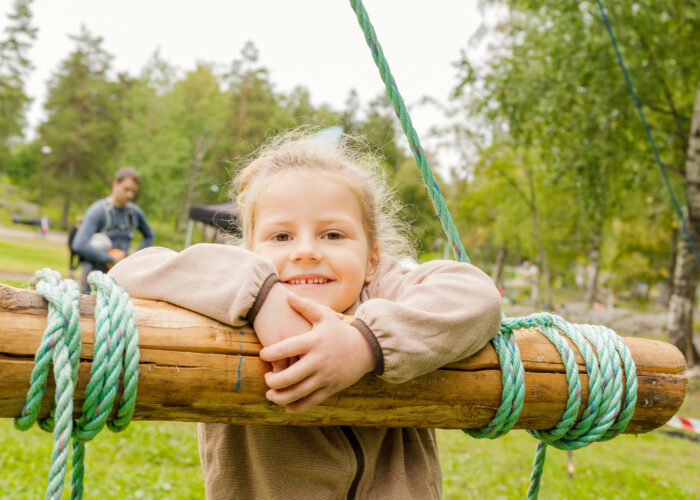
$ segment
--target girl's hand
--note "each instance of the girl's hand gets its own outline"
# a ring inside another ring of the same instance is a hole
[[[287,338],[307,332],[311,329],[311,325],[304,317],[291,307],[287,300],[287,296],[294,295],[278,282],[270,290],[254,321],[253,327],[258,338],[263,346],[268,346]],[[295,359],[284,359],[273,360],[272,367],[274,372],[281,371],[291,364]]]
[[[322,402],[330,396],[349,386],[374,369],[375,360],[370,347],[362,334],[354,327],[344,322],[342,316],[325,307],[291,294],[287,298],[288,304],[314,326],[310,331],[265,347],[260,353],[261,359],[271,362],[299,357],[298,361],[281,371],[265,373],[265,381],[270,388],[265,395],[270,401],[285,406],[288,412],[303,412]]]

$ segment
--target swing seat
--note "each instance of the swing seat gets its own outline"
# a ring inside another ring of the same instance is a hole
[[[263,376],[269,366],[258,357],[261,346],[251,328],[234,328],[193,312],[164,302],[132,299],[139,332],[140,357],[138,391],[133,420],[155,420],[310,426],[344,425],[386,427],[420,427],[478,429],[488,424],[501,403],[502,381],[497,353],[490,343],[475,355],[404,383],[393,384],[369,375],[305,413],[291,415],[265,398],[266,387]],[[18,417],[25,403],[36,353],[47,321],[47,302],[34,292],[0,284],[0,418]],[[636,364],[638,386],[635,412],[625,431],[634,434],[648,432],[663,425],[677,412],[685,397],[688,382],[684,357],[676,347],[664,342],[628,336],[625,340]],[[554,346],[536,330],[522,329],[515,333],[525,371],[525,392],[523,409],[514,427],[541,430],[554,428],[566,409],[568,393],[564,364]],[[80,368],[74,408],[81,408],[93,353],[95,298],[83,294],[79,299],[83,337]],[[588,379],[584,360],[572,344],[582,382],[581,412],[588,401]],[[53,399],[53,380],[49,381],[40,416],[47,416]]]

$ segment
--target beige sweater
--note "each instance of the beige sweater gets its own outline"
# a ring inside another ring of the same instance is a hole
[[[435,435],[432,429],[400,428],[239,426],[227,424],[199,424],[199,446],[208,500],[239,499],[426,499],[440,498],[442,481]],[[357,301],[346,313],[356,315],[355,324],[369,342],[375,356],[375,374],[388,382],[399,383],[432,371],[445,364],[477,352],[497,333],[500,322],[500,297],[490,278],[474,266],[450,261],[433,261],[411,270],[404,269],[391,257],[382,257],[374,280],[364,287]],[[270,261],[241,248],[223,245],[199,244],[178,253],[168,249],[153,247],[138,252],[117,264],[110,272],[127,292],[135,297],[167,301],[235,326],[244,325],[254,304],[259,308],[275,270]]]

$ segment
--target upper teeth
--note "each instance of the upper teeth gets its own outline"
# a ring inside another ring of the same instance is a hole
[[[328,279],[322,278],[311,278],[309,279],[292,279],[288,281],[288,283],[293,284],[322,284],[327,283]]]

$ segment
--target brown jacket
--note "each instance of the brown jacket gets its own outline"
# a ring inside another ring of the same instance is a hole
[[[208,500],[245,499],[436,499],[441,497],[442,477],[433,429],[399,428],[242,426],[226,424],[199,424],[199,446]],[[382,257],[374,280],[364,287],[357,301],[346,313],[356,315],[356,325],[371,345],[376,359],[375,374],[388,382],[399,383],[432,371],[450,362],[476,353],[497,333],[500,321],[500,297],[491,280],[475,266],[451,261],[433,261],[408,271],[391,257]],[[241,248],[223,245],[199,244],[180,252],[154,247],[140,251],[117,264],[110,272],[127,292],[135,297],[167,301],[235,326],[246,324],[249,312],[262,303],[275,269],[270,261]]]

